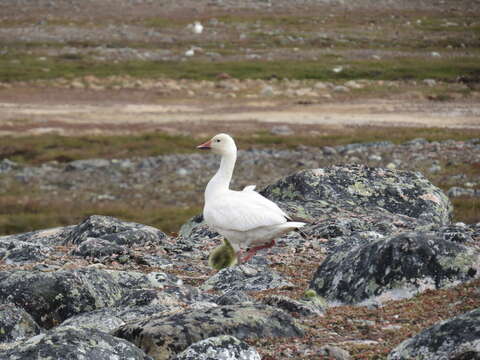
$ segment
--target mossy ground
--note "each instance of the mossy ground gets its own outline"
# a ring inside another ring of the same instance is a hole
[[[293,79],[309,79],[335,81],[358,79],[386,80],[425,79],[429,78],[449,81],[453,81],[460,76],[479,76],[480,72],[479,58],[461,57],[434,59],[420,59],[413,57],[379,60],[360,60],[348,61],[344,71],[336,73],[331,70],[340,61],[327,57],[314,61],[310,60],[298,61],[290,60],[254,61],[240,61],[218,62],[195,60],[186,62],[170,61],[129,61],[114,63],[100,63],[79,55],[63,55],[45,60],[25,55],[0,55],[0,82],[28,81],[41,79],[74,78],[90,75],[101,77],[120,75],[127,75],[138,78],[163,78],[205,80],[214,80],[219,73],[227,73],[233,77],[240,79],[256,78],[261,79],[269,79],[273,77]]]

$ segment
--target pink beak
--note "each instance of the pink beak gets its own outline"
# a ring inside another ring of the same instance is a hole
[[[207,150],[211,149],[211,140],[208,141],[198,146],[197,145],[197,149],[203,150]]]

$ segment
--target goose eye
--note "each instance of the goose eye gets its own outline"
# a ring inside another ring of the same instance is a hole
[[[215,142],[217,142],[217,143],[221,141],[220,139],[216,139]]]

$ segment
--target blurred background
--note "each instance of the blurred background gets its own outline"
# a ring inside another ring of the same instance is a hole
[[[420,171],[449,195],[455,205],[454,221],[480,223],[480,3],[475,0],[435,1],[408,0],[386,1],[203,0],[191,1],[137,0],[0,0],[0,235],[76,223],[89,214],[105,214],[156,226],[172,234],[190,217],[202,211],[204,187],[219,165],[215,156],[196,153],[195,146],[220,131],[234,135],[241,150],[232,187],[257,184],[259,188],[297,170],[346,163],[359,163],[390,168]]]

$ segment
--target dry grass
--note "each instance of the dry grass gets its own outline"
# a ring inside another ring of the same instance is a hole
[[[324,316],[298,317],[298,321],[305,330],[305,337],[298,339],[283,339],[273,338],[251,339],[247,341],[258,349],[264,360],[271,360],[291,358],[300,359],[327,359],[316,351],[324,345],[335,345],[348,351],[354,359],[386,359],[389,352],[401,342],[410,337],[442,320],[448,319],[480,307],[479,289],[480,279],[448,289],[434,290],[428,290],[410,299],[388,302],[381,308],[358,306],[340,306],[327,309]],[[275,270],[284,272],[296,279],[312,279],[312,271],[317,268],[319,264],[302,264],[294,265],[288,268]],[[309,285],[301,283],[293,289],[278,289],[252,294],[258,298],[273,294],[279,294],[294,298],[300,298]]]
[[[162,133],[151,133],[123,136],[68,136],[50,135],[15,137],[2,137],[0,144],[0,159],[5,158],[24,164],[35,165],[50,161],[67,162],[80,159],[99,158],[121,158],[155,156],[172,153],[190,153],[196,151],[194,144],[204,141],[206,137],[215,135],[217,129],[213,128],[206,131],[197,130],[205,134],[200,137],[192,135],[170,135]],[[329,129],[319,132],[319,127],[299,126],[295,136],[286,136],[272,135],[268,130],[244,133],[240,128],[235,137],[239,147],[243,149],[258,148],[293,149],[300,145],[315,147],[332,146],[388,140],[398,144],[417,138],[422,137],[430,141],[440,141],[449,139],[460,140],[467,140],[473,138],[480,138],[480,130],[467,129],[388,127],[365,126],[336,129]],[[190,130],[193,135],[196,131],[196,127],[192,124]],[[317,130],[312,136],[311,132],[313,129]]]

